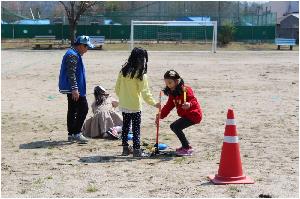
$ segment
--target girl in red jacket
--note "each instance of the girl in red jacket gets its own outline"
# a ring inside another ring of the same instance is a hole
[[[200,123],[202,118],[202,112],[199,103],[194,95],[193,91],[190,87],[185,85],[183,80],[176,71],[172,70],[168,70],[164,75],[164,79],[166,86],[164,90],[163,89],[164,94],[168,96],[168,100],[166,104],[162,109],[160,115],[160,120],[166,117],[174,107],[176,107],[178,116],[181,117],[170,125],[171,130],[176,134],[180,141],[183,147],[176,149],[176,154],[182,156],[188,156],[192,155],[193,150],[184,134],[182,130],[190,126]],[[155,122],[158,123],[158,114]]]

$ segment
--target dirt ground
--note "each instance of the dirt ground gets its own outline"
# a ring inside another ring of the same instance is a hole
[[[85,145],[67,143],[66,121],[67,101],[66,96],[59,93],[57,86],[61,59],[66,50],[2,50],[1,79],[1,173],[1,197],[8,197],[217,197],[258,197],[263,195],[274,197],[299,197],[299,51],[221,51],[214,54],[207,52],[149,52],[149,64],[148,73],[154,97],[158,97],[159,90],[164,86],[163,75],[166,70],[175,69],[194,90],[203,110],[203,121],[198,125],[188,128],[185,132],[195,150],[194,157],[185,157],[163,156],[154,158],[140,159],[119,156],[121,152],[120,141],[94,139]],[[206,177],[217,173],[223,140],[227,108],[233,108],[235,114],[244,174],[252,178],[256,184],[242,185],[213,185]],[[86,66],[89,107],[94,99],[92,93],[95,85],[101,84],[114,96],[114,87],[118,72],[128,56],[128,52],[110,51],[89,51],[83,58]],[[142,115],[142,142],[154,144],[156,129],[154,123],[154,118],[157,110],[144,103]],[[173,111],[168,118],[161,122],[160,141],[168,145],[168,151],[172,151],[181,144],[169,128],[170,123],[177,118],[176,111]],[[88,117],[92,116],[90,108]]]
[[[135,45],[148,49],[146,50],[157,51],[207,51],[212,49],[211,42],[205,43],[204,42],[200,43],[185,42],[181,43],[159,43],[159,44],[151,42],[147,42],[142,44],[137,44]],[[219,51],[277,51],[277,46],[272,42],[265,42],[261,43],[253,41],[254,42],[248,41],[243,42],[231,42],[224,46],[218,46],[217,49]],[[33,39],[2,39],[1,44],[1,49],[32,49],[32,47],[35,47]],[[126,51],[129,49],[129,45],[128,41],[123,43],[118,40],[111,40],[107,39],[103,48],[103,51]],[[54,46],[53,44],[53,49],[61,49],[68,48],[69,44],[65,43],[63,45],[61,40],[56,40]],[[288,46],[281,46],[281,51],[290,51]],[[292,47],[294,51],[299,51],[299,44]],[[42,48],[48,48],[49,46],[43,44]]]

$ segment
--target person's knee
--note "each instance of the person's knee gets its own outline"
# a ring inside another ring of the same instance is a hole
[[[173,123],[170,125],[170,129],[175,132],[176,132],[176,127],[175,123]]]

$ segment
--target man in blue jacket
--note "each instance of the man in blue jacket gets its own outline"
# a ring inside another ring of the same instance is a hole
[[[67,95],[68,102],[67,123],[68,137],[68,141],[77,141],[80,143],[87,143],[88,139],[83,136],[81,132],[81,129],[85,119],[88,112],[88,104],[86,98],[86,83],[85,68],[82,59],[83,54],[87,52],[88,47],[93,48],[95,47],[90,41],[89,37],[84,35],[76,38],[74,45],[68,49],[63,58],[60,71],[59,80],[59,92]]]

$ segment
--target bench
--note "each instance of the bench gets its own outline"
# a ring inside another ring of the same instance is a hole
[[[48,46],[49,49],[51,49],[55,43],[56,37],[51,35],[49,36],[36,36],[34,37],[33,48],[36,49],[40,49],[42,45],[45,46],[45,45]]]
[[[275,39],[275,43],[277,46],[277,50],[280,50],[280,46],[285,45],[290,46],[290,50],[292,50],[293,46],[296,45],[296,39],[279,38],[278,38]]]
[[[89,36],[91,43],[96,47],[94,48],[98,48],[102,49],[104,44],[105,38],[104,36]]]

